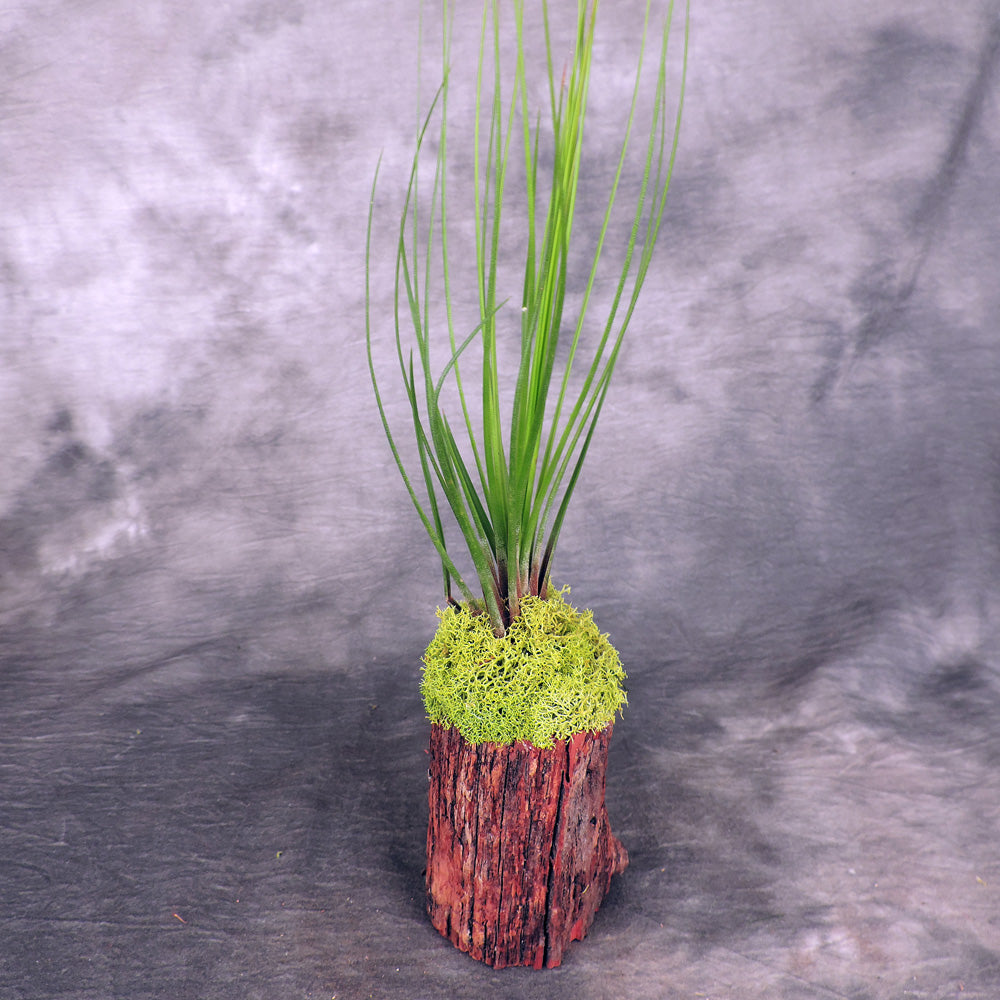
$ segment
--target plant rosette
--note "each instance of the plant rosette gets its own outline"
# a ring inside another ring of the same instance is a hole
[[[477,602],[438,610],[439,627],[425,654],[421,692],[430,722],[457,729],[469,744],[491,743],[508,745],[523,741],[545,750],[577,733],[604,731],[627,702],[624,671],[618,654],[606,635],[599,632],[590,611],[580,612],[566,601],[567,588],[550,590],[548,599],[530,595],[522,600],[520,614],[500,637],[496,635],[489,617]]]

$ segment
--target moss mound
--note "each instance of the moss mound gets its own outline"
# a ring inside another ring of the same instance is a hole
[[[599,731],[608,725],[625,703],[624,672],[617,651],[594,624],[591,611],[579,612],[565,601],[566,588],[544,600],[533,596],[522,600],[521,613],[502,638],[494,636],[489,617],[468,606],[439,610],[440,625],[426,652],[421,690],[430,722],[456,727],[470,744],[488,742],[510,744],[524,739],[541,748],[581,731]]]

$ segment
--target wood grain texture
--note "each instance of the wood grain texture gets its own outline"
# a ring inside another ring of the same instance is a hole
[[[430,781],[426,879],[429,915],[435,928],[463,951],[493,967],[526,966],[538,968],[559,966],[569,942],[583,938],[610,886],[611,878],[626,869],[628,854],[611,832],[605,805],[605,777],[612,726],[599,733],[580,733],[545,750],[523,742],[510,746],[469,744],[457,730],[433,725],[430,743]]]

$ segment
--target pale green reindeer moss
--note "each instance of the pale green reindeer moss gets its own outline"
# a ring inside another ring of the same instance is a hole
[[[421,690],[430,722],[456,727],[470,743],[490,742],[508,744],[524,739],[541,748],[581,731],[598,731],[606,727],[626,702],[625,675],[617,651],[594,624],[591,611],[579,612],[565,601],[562,592],[550,592],[549,598],[525,597],[521,604],[521,612],[502,637],[496,637],[490,617],[474,606],[450,607],[439,611],[440,625],[426,652]]]

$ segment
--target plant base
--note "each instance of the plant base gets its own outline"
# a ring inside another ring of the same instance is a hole
[[[579,733],[544,750],[523,741],[513,745],[469,744],[456,729],[432,725],[430,745],[430,780],[426,878],[429,916],[434,927],[461,950],[491,966],[557,967],[570,941],[582,940],[609,888],[612,877],[627,867],[627,852],[611,832],[605,805],[605,779],[611,726],[598,733]]]

